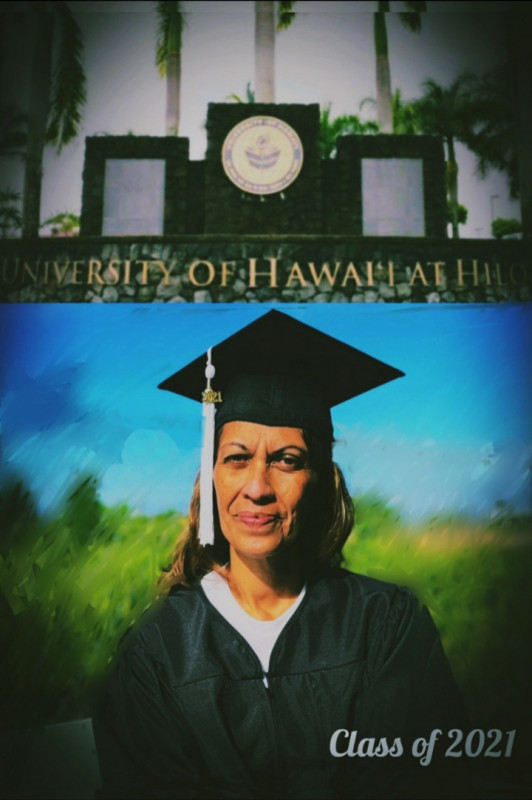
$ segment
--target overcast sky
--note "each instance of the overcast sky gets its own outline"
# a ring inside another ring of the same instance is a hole
[[[42,206],[42,219],[64,210],[80,212],[84,138],[97,133],[164,135],[165,88],[154,64],[157,25],[153,2],[93,2],[69,2],[83,32],[88,100],[79,137],[58,156],[50,147],[46,151]],[[331,102],[333,116],[359,112],[360,101],[376,94],[372,23],[374,2],[297,2],[297,15],[290,29],[278,34],[276,44],[277,102],[319,103],[322,107]],[[402,28],[395,13],[388,15],[389,47],[393,88],[400,88],[406,100],[420,96],[422,81],[430,77],[446,86],[465,69],[481,73],[504,60],[503,21],[505,3],[429,2],[421,33],[415,34]],[[186,19],[182,57],[181,135],[189,137],[191,158],[202,159],[206,143],[204,126],[208,102],[224,102],[232,92],[244,96],[247,82],[253,83],[253,2],[183,2]],[[493,172],[484,182],[475,177],[475,157],[459,144],[459,200],[469,208],[469,222],[460,229],[463,237],[489,237],[492,211],[498,216],[519,216],[518,204],[509,201],[505,176]],[[18,102],[23,109],[27,105],[29,58],[25,45],[25,18],[21,15],[12,20],[4,56],[3,89],[4,102]],[[2,185],[20,186],[21,171],[4,164]],[[401,9],[402,3],[392,3],[392,8]],[[27,3],[16,3],[23,11]]]

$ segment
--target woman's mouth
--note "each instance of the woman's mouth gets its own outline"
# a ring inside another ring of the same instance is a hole
[[[249,527],[254,527],[258,528],[272,524],[279,520],[280,516],[277,514],[271,514],[260,512],[240,512],[234,515],[242,523]]]

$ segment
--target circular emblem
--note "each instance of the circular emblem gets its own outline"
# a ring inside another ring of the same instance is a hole
[[[256,116],[242,121],[231,130],[225,139],[222,150],[222,161],[225,172],[231,181],[242,190],[248,193],[262,195],[280,192],[291,184],[299,174],[303,161],[303,150],[300,138],[288,124],[277,118],[266,116]]]

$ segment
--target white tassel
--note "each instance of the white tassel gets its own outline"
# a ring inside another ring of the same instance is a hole
[[[199,543],[204,546],[214,544],[213,499],[213,469],[215,426],[215,403],[220,401],[219,393],[213,392],[210,383],[215,374],[215,369],[211,362],[211,347],[207,354],[207,365],[205,371],[207,386],[203,396],[202,408],[203,414],[203,438],[200,471],[200,503],[199,526]]]

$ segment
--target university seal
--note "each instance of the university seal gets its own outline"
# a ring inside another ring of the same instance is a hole
[[[225,139],[222,150],[222,161],[224,169],[229,179],[242,190],[248,193],[262,195],[277,193],[288,187],[298,177],[303,161],[303,150],[300,138],[290,126],[281,120],[270,116],[255,116],[242,121],[231,130]]]

